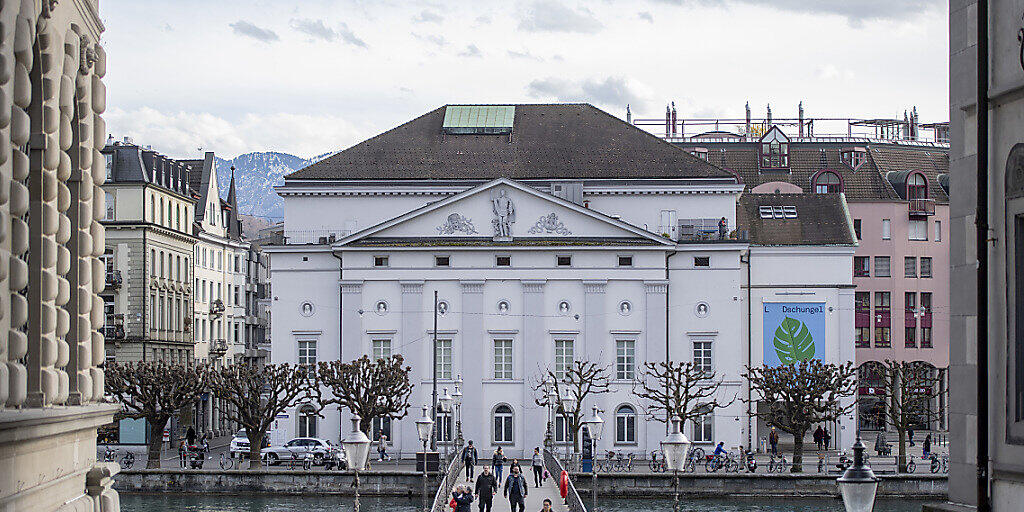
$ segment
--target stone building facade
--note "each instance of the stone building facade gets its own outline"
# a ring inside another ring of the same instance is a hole
[[[103,165],[105,90],[102,80],[107,68],[107,56],[98,41],[103,30],[96,1],[11,1],[0,2],[0,226],[0,332],[0,442],[0,508],[7,510],[116,512],[120,508],[118,495],[111,487],[111,477],[119,471],[117,465],[96,463],[96,427],[110,422],[118,406],[104,402],[104,373],[103,302],[98,293],[104,288],[104,229],[100,222],[104,214]]]
[[[108,144],[103,150],[107,178],[103,187],[106,204],[103,223],[107,231],[105,261],[106,287],[103,292],[106,314],[107,358],[123,362],[160,360],[178,363],[194,360],[192,299],[192,257],[196,240],[191,230],[195,204],[188,189],[188,166],[149,149],[125,141]]]

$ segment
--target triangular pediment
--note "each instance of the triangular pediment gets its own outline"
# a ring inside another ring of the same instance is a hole
[[[380,239],[487,240],[503,243],[519,241],[528,243],[540,240],[557,241],[563,238],[568,244],[583,240],[598,242],[603,239],[620,241],[634,239],[639,243],[674,245],[670,240],[576,204],[508,179],[501,178],[409,212],[340,240],[334,246],[345,246],[361,240]]]

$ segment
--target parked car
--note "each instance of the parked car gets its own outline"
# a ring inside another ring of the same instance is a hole
[[[337,457],[344,461],[343,452],[335,447],[329,440],[317,438],[302,437],[293,439],[280,446],[272,446],[261,450],[261,454],[270,466],[280,462],[286,462],[301,461],[307,453],[313,453],[314,464],[321,465],[327,457]]]
[[[232,457],[246,458],[249,455],[250,443],[247,437],[246,429],[242,427],[233,437],[229,446],[229,451]],[[268,431],[263,438],[262,448],[266,448],[270,446],[270,434]]]

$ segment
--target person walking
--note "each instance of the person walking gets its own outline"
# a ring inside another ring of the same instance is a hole
[[[478,505],[480,512],[491,512],[493,496],[497,489],[497,481],[494,476],[490,471],[488,467],[484,466],[480,475],[477,478],[475,486],[475,494],[478,499]]]
[[[475,466],[478,460],[478,454],[476,449],[473,445],[473,441],[469,440],[467,445],[463,450],[462,457],[465,464],[465,474],[467,482],[471,482],[474,475]]]
[[[823,429],[823,434],[822,436],[824,448],[825,450],[829,450],[831,438],[833,438],[827,429]]]
[[[186,431],[186,440],[189,446],[194,446],[196,442],[197,437],[196,430],[190,425]]]
[[[525,498],[528,494],[528,485],[525,478],[521,474],[519,466],[515,465],[510,467],[510,474],[505,481],[503,489],[503,495],[509,499],[511,512],[516,512],[518,506],[519,512],[525,512]]]
[[[456,504],[454,512],[471,512],[471,504],[473,500],[473,495],[470,491],[468,486],[456,486],[456,487],[452,494],[453,500]]]
[[[389,458],[386,452],[387,436],[382,432],[378,441],[377,452],[378,450],[379,461],[383,462]]]
[[[523,472],[519,462],[518,459],[513,459],[511,464],[510,465],[510,473],[513,468],[518,469],[521,474]]]
[[[824,432],[820,424],[813,433],[813,438],[818,450],[821,451],[823,442]]]
[[[923,456],[927,458],[930,454],[931,450],[932,439],[932,435],[928,434],[925,439],[923,443]]]
[[[540,512],[552,512],[552,503],[550,499],[546,498],[543,501],[543,503],[542,508]]]
[[[913,438],[914,434],[914,430],[912,427],[907,430],[908,436],[909,446],[913,447],[915,444]]]
[[[544,465],[543,456],[540,452],[539,447],[536,447],[532,457],[532,466],[535,482],[535,487],[539,488],[543,479],[543,469]]]
[[[504,455],[501,447],[498,447],[493,454],[492,459],[492,469],[498,482],[502,482],[503,474],[503,466],[505,461],[507,460]]]
[[[769,436],[769,440],[771,452],[771,454],[777,456],[778,454],[778,449],[779,435],[774,426],[771,429]]]

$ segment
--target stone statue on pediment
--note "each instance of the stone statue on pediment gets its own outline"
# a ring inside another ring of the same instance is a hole
[[[493,220],[495,239],[511,239],[512,225],[515,221],[515,208],[511,199],[508,195],[506,189],[501,189],[496,194],[492,194],[492,207],[495,217]]]

